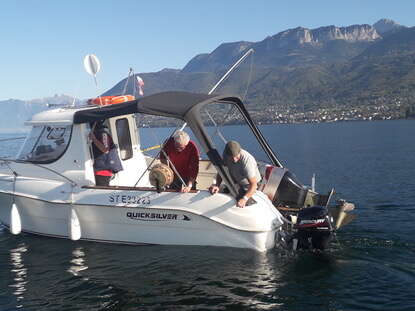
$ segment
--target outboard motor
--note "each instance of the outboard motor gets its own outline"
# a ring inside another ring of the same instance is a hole
[[[331,217],[329,215],[327,207],[321,206],[314,206],[312,207],[305,208],[299,211],[297,221],[295,227],[297,231],[294,235],[292,241],[294,250],[299,249],[311,249],[324,250],[328,245],[334,234],[334,231]]]
[[[263,175],[263,183],[259,190],[266,194],[276,207],[280,204],[287,205],[293,207],[302,208],[308,192],[307,188],[301,184],[293,174],[285,168],[283,168],[267,165],[269,166],[263,167],[262,177]]]

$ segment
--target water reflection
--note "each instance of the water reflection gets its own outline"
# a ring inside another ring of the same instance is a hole
[[[282,306],[282,304],[276,295],[280,286],[282,286],[281,281],[281,272],[275,267],[274,256],[268,253],[259,253],[254,256],[253,269],[251,272],[251,281],[249,285],[250,289],[249,288],[250,293],[244,303],[246,305],[250,307],[255,307],[256,310],[275,310]]]
[[[16,297],[18,305],[15,307],[20,308],[23,306],[18,303],[24,299],[24,294],[26,291],[27,283],[27,269],[24,264],[23,259],[23,253],[27,252],[28,248],[23,242],[16,248],[10,250],[10,259],[12,267],[11,272],[14,274],[13,283],[8,286],[14,289],[13,293]]]
[[[88,269],[88,267],[86,264],[86,260],[85,253],[82,247],[76,247],[72,252],[72,257],[71,262],[70,260],[71,265],[67,271],[73,275],[74,276],[79,276],[81,271]]]

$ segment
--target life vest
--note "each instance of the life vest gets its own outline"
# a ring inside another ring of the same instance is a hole
[[[103,153],[94,159],[94,171],[107,170],[111,171],[114,173],[118,173],[118,172],[123,170],[122,164],[118,155],[118,152],[116,147],[114,145],[114,148],[111,148],[108,153]]]
[[[130,95],[121,95],[119,96],[103,96],[91,99],[88,100],[88,104],[95,105],[103,106],[107,105],[118,104],[134,100],[135,98],[134,96]]]

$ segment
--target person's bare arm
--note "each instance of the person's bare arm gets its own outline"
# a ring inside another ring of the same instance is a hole
[[[89,135],[89,137],[91,140],[99,150],[103,153],[107,153],[109,150],[109,146],[106,146],[97,139],[93,132],[92,131]]]
[[[222,181],[222,179],[220,175],[218,173],[216,176],[216,183],[210,186],[209,190],[211,194],[215,194],[215,193],[219,192],[219,187]]]
[[[248,189],[246,193],[242,198],[238,200],[237,205],[237,206],[241,208],[245,207],[245,206],[247,202],[252,196],[255,192],[257,188],[257,181],[256,177],[251,177],[253,178],[248,178],[249,185]]]

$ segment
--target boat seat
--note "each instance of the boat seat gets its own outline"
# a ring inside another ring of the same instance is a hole
[[[199,163],[199,173],[197,177],[197,188],[200,189],[207,189],[214,183],[217,172],[215,166],[208,160],[200,160]]]

